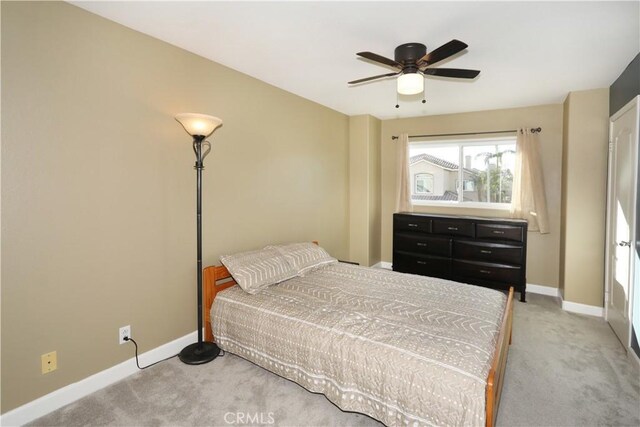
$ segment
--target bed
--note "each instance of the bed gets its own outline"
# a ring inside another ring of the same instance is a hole
[[[339,263],[324,266],[302,277],[293,277],[252,296],[238,287],[225,266],[206,267],[204,271],[205,335],[207,340],[215,340],[220,347],[299,384],[312,392],[322,393],[342,410],[364,413],[388,425],[494,425],[497,413],[511,336],[513,297],[513,289],[506,295],[497,291],[450,281]]]

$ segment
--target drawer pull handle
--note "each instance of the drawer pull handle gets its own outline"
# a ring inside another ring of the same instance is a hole
[[[487,270],[481,270],[483,269],[479,270],[481,273],[487,274],[491,274],[491,271]]]
[[[416,260],[417,264],[426,265],[426,262],[424,261],[417,261]]]
[[[418,224],[410,223],[407,225],[410,227],[418,227]]]
[[[427,243],[417,242],[417,244],[416,242],[417,246],[419,246],[426,247],[427,245]]]
[[[500,234],[500,235],[504,234],[504,231],[496,230],[491,231],[495,234]]]
[[[458,231],[458,227],[447,227],[448,230],[454,231]]]
[[[490,254],[493,252],[489,250],[480,250],[481,253],[486,254]]]

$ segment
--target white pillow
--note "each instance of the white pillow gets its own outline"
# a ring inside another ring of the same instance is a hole
[[[272,246],[268,246],[264,249],[275,249],[287,259],[289,263],[294,269],[299,276],[303,276],[326,265],[337,263],[339,261],[332,257],[322,248],[319,245],[309,242],[303,243],[295,243],[283,245]]]
[[[296,271],[284,255],[275,249],[265,248],[266,249],[245,252],[229,255],[224,255],[220,257],[221,262],[229,271],[234,279],[243,290],[251,294],[255,294],[267,287],[280,282],[287,280],[296,276]]]

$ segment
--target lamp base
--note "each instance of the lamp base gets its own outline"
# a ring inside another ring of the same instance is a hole
[[[179,359],[185,364],[196,365],[207,363],[215,359],[220,354],[220,349],[214,342],[204,342],[200,343],[195,343],[187,346],[178,355]]]

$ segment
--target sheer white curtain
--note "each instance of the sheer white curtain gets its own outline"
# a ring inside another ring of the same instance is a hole
[[[399,186],[398,188],[395,212],[411,212],[413,208],[411,197],[411,182],[409,172],[409,139],[407,133],[402,133],[399,137],[396,148],[397,154],[397,181]]]
[[[512,193],[511,216],[528,220],[529,226],[529,231],[538,231],[542,234],[550,233],[549,226],[545,191],[539,143],[537,134],[533,133],[528,129],[520,129],[517,134],[515,167]]]

